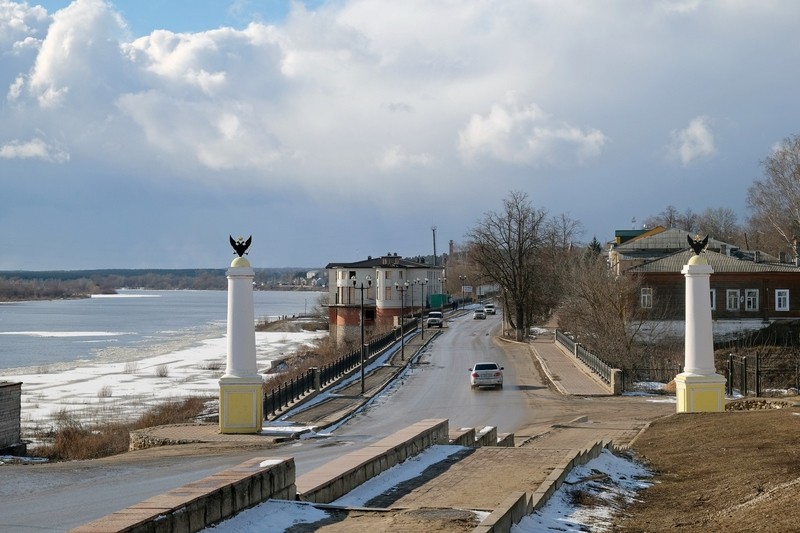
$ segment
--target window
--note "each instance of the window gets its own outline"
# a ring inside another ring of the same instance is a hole
[[[391,300],[392,298],[392,288],[389,284],[385,287],[385,291],[384,300]]]
[[[653,308],[653,288],[641,288],[641,296],[640,300],[642,308]]]
[[[390,270],[386,270],[385,273],[385,279],[387,280],[391,280],[392,278],[392,273]]]
[[[716,308],[716,290],[711,288],[710,293],[710,306],[711,310],[715,310]]]
[[[758,290],[754,289],[745,289],[745,309],[748,311],[757,311],[759,308],[759,297]]]
[[[739,290],[730,290],[730,289],[726,291],[726,309],[733,311],[739,309]]]
[[[775,311],[790,311],[789,300],[789,290],[785,289],[777,289],[775,292]]]

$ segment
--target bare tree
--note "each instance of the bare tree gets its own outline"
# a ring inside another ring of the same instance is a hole
[[[676,207],[669,204],[662,212],[657,215],[648,217],[644,222],[644,225],[649,228],[657,226],[663,226],[668,229],[678,227],[679,223],[680,215]]]
[[[701,233],[711,235],[713,238],[724,242],[741,244],[742,231],[737,221],[737,215],[732,209],[721,207],[719,208],[707,208],[698,216],[697,228]]]
[[[542,247],[544,224],[546,217],[546,211],[535,209],[530,203],[526,193],[514,191],[503,202],[503,209],[499,212],[487,212],[475,228],[469,232],[471,258],[488,277],[498,284],[513,311],[506,316],[515,330],[517,340],[524,340],[531,317],[531,311],[535,306],[540,279],[537,275],[537,265],[540,260],[538,256]]]
[[[679,216],[674,227],[679,229],[683,229],[689,232],[694,232],[697,230],[698,226],[699,217],[691,208],[687,208],[682,215]]]
[[[559,326],[576,333],[580,342],[590,351],[609,363],[624,369],[633,369],[647,362],[650,350],[655,346],[653,335],[659,328],[654,326],[653,313],[639,307],[641,284],[639,279],[632,275],[616,276],[608,267],[604,256],[585,252],[580,258],[565,265],[563,274],[568,280],[563,285],[567,290],[563,303],[558,310]],[[649,343],[640,342],[644,328],[648,328]],[[668,303],[662,302],[661,309],[668,308]]]
[[[800,136],[795,135],[785,139],[762,163],[765,174],[764,179],[755,181],[748,190],[748,206],[753,212],[751,223],[768,224],[770,230],[779,236],[785,250],[794,253],[794,242],[800,235]]]

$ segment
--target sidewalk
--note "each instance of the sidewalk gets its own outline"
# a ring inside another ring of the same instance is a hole
[[[590,372],[588,368],[554,341],[554,332],[539,336],[530,343],[531,351],[538,360],[551,383],[564,395],[585,396],[612,396],[609,388],[597,375]]]

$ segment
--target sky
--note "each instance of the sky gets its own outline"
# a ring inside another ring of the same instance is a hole
[[[726,207],[747,219],[747,188],[764,175],[761,163],[781,140],[799,133],[800,35],[796,32],[800,3],[771,0],[578,1],[524,0],[407,0],[221,1],[90,0],[29,2],[0,2],[0,270],[135,268],[227,268],[233,256],[227,237],[254,236],[248,257],[255,268],[314,267],[395,253],[405,257],[433,253],[443,253],[451,240],[459,245],[486,213],[499,210],[511,191],[525,192],[534,207],[582,222],[581,242],[613,240],[615,230],[633,228],[671,204],[681,212]]]

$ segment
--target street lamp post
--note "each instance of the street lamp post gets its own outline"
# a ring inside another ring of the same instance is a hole
[[[363,281],[357,287],[357,280],[354,275],[351,279],[353,287],[361,292],[360,309],[360,332],[361,336],[360,351],[360,367],[361,389],[362,396],[365,392],[365,365],[366,353],[365,337],[364,314],[364,290],[368,290],[371,285],[372,281],[370,276],[366,276],[367,284],[365,288]]]
[[[413,320],[415,314],[414,301],[414,285],[412,284],[410,285],[411,297],[411,312],[412,318]],[[416,321],[414,324],[414,332],[416,329]]]
[[[408,283],[406,282],[403,284],[396,283],[395,286],[396,290],[401,293],[401,313],[400,318],[401,340],[401,360],[404,361],[404,294],[408,287]]]
[[[467,278],[466,276],[460,274],[459,278],[461,282],[461,287],[462,297],[461,301],[462,303],[462,307],[463,307],[465,300],[465,282]]]
[[[414,283],[421,285],[421,293],[422,301],[420,317],[421,338],[424,339],[424,324],[425,326],[424,317],[424,313],[427,302],[425,296],[425,289],[429,281],[426,277],[421,281],[418,277]]]
[[[440,281],[441,292],[440,299],[440,305],[441,311],[443,314],[444,310],[444,296],[447,294],[446,289],[446,277],[442,277]]]

